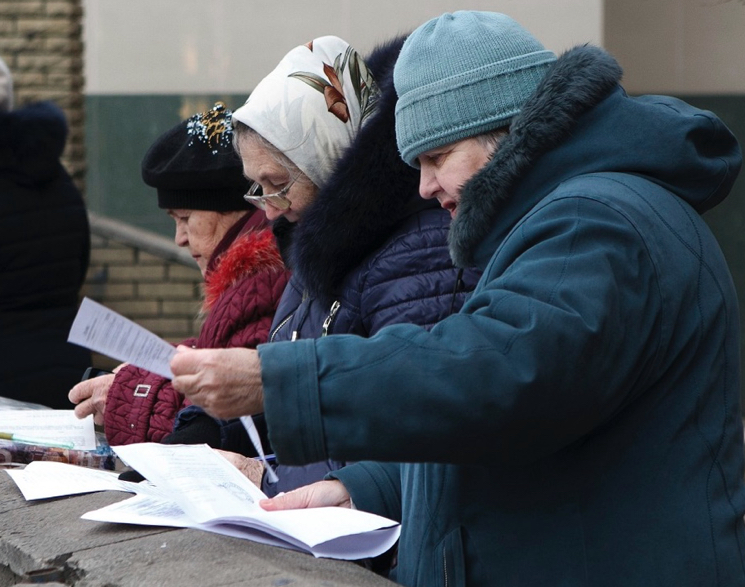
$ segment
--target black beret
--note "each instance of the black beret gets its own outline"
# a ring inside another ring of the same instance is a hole
[[[142,162],[142,177],[145,183],[157,189],[159,207],[166,209],[185,209],[219,211],[236,211],[253,207],[242,198],[250,184],[243,174],[242,164],[232,145],[232,111],[219,101],[209,111],[196,114],[172,128],[159,137],[147,152]]]

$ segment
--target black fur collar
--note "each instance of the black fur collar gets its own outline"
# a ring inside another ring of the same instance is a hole
[[[540,156],[554,148],[567,138],[579,117],[606,97],[618,85],[623,72],[614,58],[598,47],[583,45],[569,50],[556,61],[519,114],[512,121],[509,134],[502,142],[493,159],[464,186],[457,216],[450,227],[449,242],[451,256],[458,267],[474,266],[474,251],[493,229],[498,217],[507,204],[518,181],[525,176]]]
[[[399,156],[395,135],[395,113],[396,95],[393,83],[393,68],[405,37],[399,37],[377,48],[365,61],[378,82],[381,92],[377,111],[361,130],[351,146],[339,161],[332,176],[292,231],[289,253],[286,258],[291,269],[311,294],[317,297],[330,297],[344,277],[366,257],[383,243],[397,224],[414,210],[438,204],[423,201],[418,194],[418,172],[404,163]],[[286,223],[278,221],[274,232],[286,234]]]

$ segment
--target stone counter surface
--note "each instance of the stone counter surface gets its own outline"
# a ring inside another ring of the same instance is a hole
[[[393,587],[393,583],[351,562],[315,558],[302,553],[196,530],[109,524],[79,519],[83,513],[128,498],[131,494],[111,491],[30,502],[26,501],[9,475],[0,469],[0,587],[45,583],[50,586],[99,587],[193,586],[310,587]]]

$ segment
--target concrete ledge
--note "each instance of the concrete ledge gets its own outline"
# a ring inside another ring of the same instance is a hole
[[[89,211],[88,215],[92,234],[119,242],[128,246],[134,247],[163,259],[181,264],[191,268],[195,268],[195,263],[188,251],[177,246],[172,240],[152,232],[138,228],[120,221],[105,217]]]
[[[83,513],[128,498],[130,494],[111,491],[27,503],[10,477],[0,469],[0,493],[3,497],[0,507],[0,587],[6,587],[35,582],[43,575],[47,584],[63,584],[69,587],[140,587],[148,585],[163,587],[182,587],[186,585],[239,585],[255,587],[393,587],[393,583],[351,562],[314,558],[309,555],[253,542],[190,529],[176,529],[101,523],[79,519]]]

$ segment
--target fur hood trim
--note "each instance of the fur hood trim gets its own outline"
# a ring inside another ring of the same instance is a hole
[[[267,228],[258,230],[251,230],[240,235],[236,240],[219,258],[214,270],[210,272],[205,282],[204,288],[205,294],[202,309],[203,314],[208,312],[222,295],[231,287],[240,281],[259,273],[272,271],[281,272],[284,268],[272,231]]]
[[[340,159],[330,179],[293,229],[287,263],[311,296],[329,297],[349,272],[360,264],[364,258],[381,246],[400,222],[414,211],[433,205],[418,196],[418,172],[404,163],[399,156],[395,135],[395,104],[397,99],[393,82],[393,67],[405,38],[400,37],[378,47],[364,60],[378,83],[381,93],[376,111],[362,128],[350,147]],[[275,232],[283,227],[278,223]]]
[[[508,202],[516,184],[534,165],[537,159],[564,141],[571,133],[579,117],[602,101],[621,81],[622,69],[614,58],[601,48],[584,45],[569,50],[558,58],[521,111],[512,121],[509,132],[491,161],[464,186],[457,216],[450,227],[449,242],[451,256],[458,267],[468,267],[474,265],[474,249],[492,230],[498,217]]]

